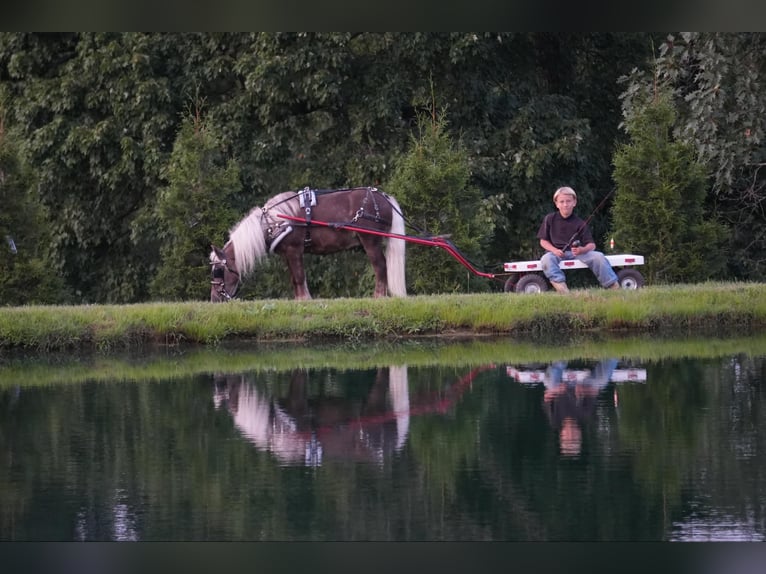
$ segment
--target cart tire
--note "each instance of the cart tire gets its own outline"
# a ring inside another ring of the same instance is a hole
[[[531,273],[520,278],[516,284],[515,289],[517,293],[541,293],[549,290],[549,286],[547,280],[542,276],[535,273]]]
[[[509,293],[514,293],[518,279],[515,275],[511,275],[506,281],[504,285],[504,292]]]
[[[641,273],[635,269],[622,269],[617,272],[618,282],[622,289],[635,290],[644,286],[644,279]]]

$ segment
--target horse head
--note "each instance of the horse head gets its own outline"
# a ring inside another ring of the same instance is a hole
[[[227,243],[222,250],[211,244],[212,250],[209,258],[211,266],[211,286],[210,301],[214,303],[221,302],[227,302],[236,296],[241,280],[234,255],[234,251],[231,245]]]

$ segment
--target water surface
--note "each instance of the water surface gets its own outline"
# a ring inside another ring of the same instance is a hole
[[[76,381],[35,383],[23,379],[0,386],[0,540],[150,540],[405,541],[456,540],[548,541],[571,540],[764,540],[766,498],[766,419],[763,415],[766,354],[731,353],[713,357],[642,358],[641,353],[594,359],[571,355],[557,359],[493,362],[395,361],[367,368],[304,367],[266,368],[140,377],[110,376],[93,364]],[[182,360],[167,356],[165,364]]]

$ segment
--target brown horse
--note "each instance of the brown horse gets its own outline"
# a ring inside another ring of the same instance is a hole
[[[335,253],[361,245],[368,257],[375,273],[374,297],[406,295],[405,274],[405,240],[343,229],[343,224],[379,232],[404,235],[404,219],[397,201],[373,187],[337,190],[311,190],[307,188],[298,192],[286,192],[269,199],[264,206],[254,208],[230,230],[228,242],[222,248],[212,247],[210,262],[212,266],[211,302],[227,301],[234,297],[243,278],[252,272],[259,261],[269,254],[278,254],[284,258],[290,273],[296,299],[310,299],[311,295],[307,286],[303,258],[304,253],[321,254]],[[312,225],[312,219],[333,225]],[[281,218],[280,214],[301,220]]]

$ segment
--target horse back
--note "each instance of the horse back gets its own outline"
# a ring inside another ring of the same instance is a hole
[[[314,190],[315,205],[311,205],[307,196],[304,206],[300,206],[296,211],[295,216],[300,217],[306,221],[293,223],[293,231],[284,248],[291,247],[295,249],[302,247],[305,252],[315,254],[329,254],[349,249],[360,245],[359,233],[341,229],[340,225],[347,225],[379,231],[391,229],[392,207],[384,194],[374,188],[355,188],[344,190]],[[338,225],[338,228],[311,224],[317,221]],[[372,235],[366,235],[365,240],[383,240]],[[298,204],[300,194],[296,194],[294,203]]]

